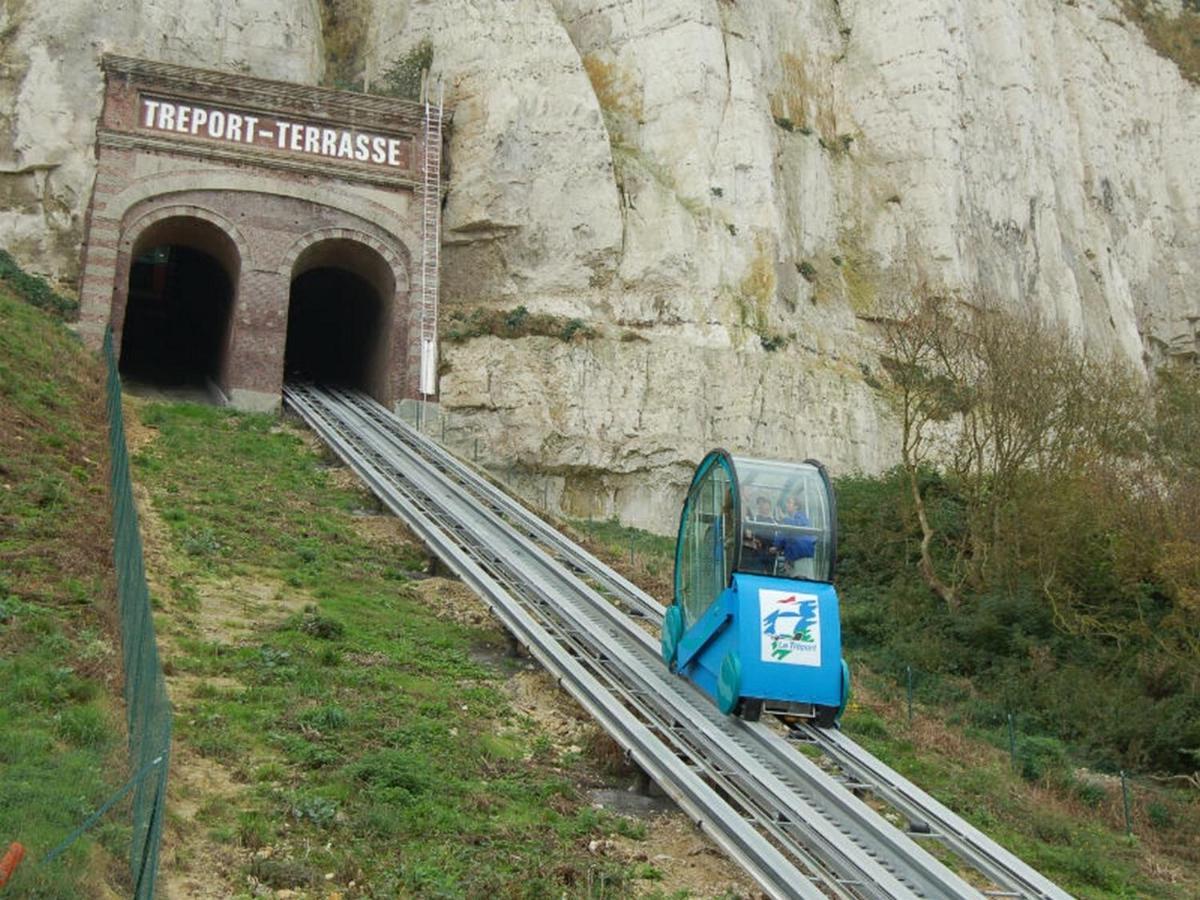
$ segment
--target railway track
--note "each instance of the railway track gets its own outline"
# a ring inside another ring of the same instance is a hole
[[[694,820],[774,897],[1068,897],[1065,893],[837,733],[797,728],[792,736],[818,745],[842,769],[842,778],[831,776],[765,723],[752,724],[721,715],[704,695],[661,665],[657,642],[636,620],[660,621],[663,608],[645,593],[574,544],[437,445],[362,395],[288,384],[284,400],[360,475],[386,506],[417,532],[449,567],[481,595],[504,624]],[[846,784],[869,787],[913,822],[919,822],[979,871],[984,888],[973,887],[859,798]]]

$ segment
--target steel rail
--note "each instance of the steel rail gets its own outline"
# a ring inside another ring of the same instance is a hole
[[[661,622],[663,608],[654,598],[556,529],[436,442],[400,420],[375,400],[367,395],[342,389],[329,389],[329,393],[371,420],[375,426],[416,450],[427,462],[471,492],[492,510],[525,534],[547,547],[554,556],[593,580],[598,588],[634,616]]]
[[[642,722],[630,718],[625,707],[573,656],[563,653],[559,641],[518,602],[484,564],[462,549],[454,524],[437,513],[438,498],[401,490],[380,471],[382,456],[356,444],[308,391],[289,385],[285,389],[285,400],[362,479],[393,513],[407,523],[460,578],[477,592],[512,633],[519,636],[536,660],[557,678],[559,682],[628,751],[633,759],[736,861],[772,896],[816,900],[825,896],[783,854],[747,822],[697,772],[662,743]]]
[[[927,827],[929,831],[912,832],[922,838],[937,839],[1002,889],[998,891],[984,891],[985,895],[1066,900],[1072,896],[904,777],[871,755],[841,732],[804,725],[792,729],[793,735],[822,749],[854,782],[856,788],[867,788],[919,827]],[[661,622],[664,608],[649,595],[588,553],[449,453],[445,448],[395,419],[386,409],[363,393],[337,392],[342,401],[352,404],[388,432],[417,449],[431,464],[453,477],[499,514],[520,527],[523,532],[549,547],[560,560],[591,577],[607,593],[627,609],[656,623]]]
[[[695,696],[666,710],[666,719],[685,720],[679,730],[690,739],[692,756],[707,755],[706,773],[748,782],[742,794],[758,803],[758,820],[773,819],[775,835],[803,836],[807,843],[823,846],[822,852],[843,874],[842,883],[859,881],[859,893],[866,896],[900,896],[910,893],[927,896],[969,896],[973,890],[929,856],[768,729],[719,716],[708,701]],[[596,621],[583,621],[588,615],[602,619],[601,638],[610,657],[606,662],[624,672],[627,700],[637,694],[645,702],[647,685],[651,687],[650,698],[660,704],[683,685],[696,695],[696,691],[676,678],[668,677],[658,661],[656,643],[583,584],[575,589],[592,595],[589,611],[567,609],[581,633],[598,628]],[[525,564],[537,563],[551,575],[562,571],[529,545],[524,550],[537,552]],[[846,857],[858,857],[850,867],[871,872],[876,857],[888,859],[869,876],[848,874]],[[372,423],[359,416],[356,428],[366,430]],[[543,583],[541,589],[567,591],[571,589]],[[393,450],[398,450],[394,437],[384,437]],[[697,746],[696,735],[708,735]],[[809,804],[814,803],[823,810],[817,813]]]
[[[1015,896],[1053,900],[1071,900],[1071,895],[1009,851],[1005,849],[913,783],[878,760],[841,732],[802,725],[795,729],[802,738],[810,741],[829,755],[848,776],[872,791],[908,818],[911,824],[929,829],[926,836],[945,840],[956,852],[1004,890],[983,892],[992,896]]]
[[[607,631],[597,634],[597,614],[613,615],[615,610],[595,593],[581,607],[578,603],[588,589],[527,540],[515,536],[501,523],[493,523],[493,540],[507,537],[507,544],[488,561],[493,568],[506,569],[511,580],[533,596],[553,599],[544,603],[566,626],[560,630],[576,659],[596,662],[591,671],[612,681],[617,674],[616,692],[632,700],[631,711],[643,713],[669,696],[685,690],[690,696],[681,717],[679,708],[660,710],[655,729],[695,766],[722,787],[724,792],[752,810],[750,818],[783,844],[789,852],[816,873],[829,869],[824,875],[826,887],[845,897],[841,883],[858,884],[857,896],[904,897],[918,895],[874,860],[873,855],[844,837],[851,829],[835,826],[776,782],[768,792],[743,774],[747,764],[744,751],[740,760],[725,750],[713,753],[726,740],[697,740],[695,721],[698,710],[715,719],[718,725],[730,723],[689,685],[671,675],[656,661],[657,654],[643,652],[641,661],[630,656],[638,650]],[[360,440],[370,424],[342,408],[337,413],[349,421],[347,430]],[[478,505],[460,499],[453,516],[460,522],[470,520]],[[405,477],[416,483],[428,479],[419,460],[413,460]],[[487,543],[476,523],[469,537],[474,543]],[[621,682],[618,662],[641,671],[639,676],[625,672]],[[822,857],[813,857],[804,846],[825,845]],[[772,801],[777,794],[789,798],[785,809]],[[759,762],[760,777],[771,778]],[[804,833],[805,841],[797,842],[796,833]],[[392,444],[393,451],[409,452]],[[646,638],[645,633],[637,629],[637,637]],[[443,497],[451,507],[454,499]]]
[[[751,728],[746,738],[747,755],[740,759],[724,757],[719,764],[732,770],[757,757],[766,757],[776,770],[774,774],[761,766],[753,768],[757,781],[767,786],[759,805],[781,805],[778,798],[797,794],[827,809],[832,807],[839,822],[850,823],[855,832],[873,834],[867,843],[883,847],[888,856],[903,863],[897,869],[919,869],[923,866],[941,867],[927,860],[912,861],[913,849],[902,836],[897,844],[895,829],[873,813],[818,767],[802,757],[768,730]],[[659,683],[658,693],[668,693],[661,685],[661,679],[666,678],[658,658],[656,641],[604,604],[601,608],[608,620],[605,624],[611,633],[642,644],[643,653],[639,671],[630,680],[634,683]],[[340,396],[352,405],[355,411],[375,422],[382,420],[381,427],[402,442],[411,446],[422,442],[407,439],[409,430],[358,397]],[[714,728],[712,719],[731,728],[746,727],[739,721],[719,716],[707,700],[701,700],[704,721],[693,717],[689,727],[699,730]],[[823,839],[820,826],[806,820],[807,840],[819,842]],[[805,822],[805,812],[787,808],[782,814]],[[694,706],[684,710],[672,709],[669,714],[679,717],[694,716]],[[424,454],[445,452],[431,442],[424,442]],[[951,896],[969,888],[962,883],[952,883]],[[945,876],[940,873],[926,879],[934,885]],[[691,752],[712,755],[713,751],[697,747]],[[653,672],[648,674],[644,661],[648,656]],[[891,885],[892,892],[900,890],[899,886]],[[655,602],[654,607],[661,614],[661,609]],[[625,669],[631,664],[624,660]],[[476,476],[472,481],[481,482]]]

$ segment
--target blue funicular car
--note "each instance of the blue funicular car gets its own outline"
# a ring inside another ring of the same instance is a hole
[[[850,691],[849,669],[842,657],[838,598],[832,583],[836,560],[836,506],[828,475],[820,462],[789,463],[736,457],[719,448],[707,454],[696,469],[682,510],[675,555],[674,598],[665,615],[661,639],[662,655],[668,666],[711,695],[722,712],[757,721],[763,712],[833,726],[846,705]]]

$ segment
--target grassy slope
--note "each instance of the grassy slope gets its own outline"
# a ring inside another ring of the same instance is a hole
[[[924,705],[918,689],[913,722],[908,723],[906,688],[868,669],[859,654],[847,651],[855,676],[855,696],[842,721],[847,734],[1063,887],[1078,897],[1200,897],[1200,791],[1169,788],[1145,778],[1131,784],[1135,838],[1126,838],[1119,780],[1098,775],[1082,778],[1071,769],[1069,760],[1039,752],[1045,748],[1034,738],[1018,737],[1016,765],[1009,756],[1006,733],[963,726],[971,719],[941,694],[936,697],[941,706]],[[663,573],[671,571],[673,542],[648,536],[641,538],[611,522],[574,522],[575,528],[586,536],[593,551],[620,569],[627,567],[630,546],[636,547],[634,577],[664,601]],[[855,590],[841,588],[843,606],[855,604]]]
[[[104,800],[125,768],[120,686],[119,640],[113,618],[105,434],[100,365],[57,320],[17,299],[0,286],[0,686],[0,846],[19,839],[29,852],[8,889],[9,896],[76,897],[104,895],[107,882],[123,893],[127,885],[128,817],[121,808],[50,867],[39,860]]]
[[[417,547],[373,542],[357,529],[352,511],[367,502],[359,491],[341,487],[296,430],[273,419],[186,405],[148,405],[134,413],[152,432],[135,458],[135,473],[167,533],[151,563],[173,698],[177,705],[177,759],[195,757],[227,775],[232,788],[222,797],[194,797],[201,807],[194,817],[175,814],[174,865],[188,871],[206,867],[195,848],[204,841],[223,846],[229,891],[248,883],[247,877],[277,888],[354,890],[376,896],[610,896],[623,894],[636,878],[655,878],[653,868],[604,859],[588,852],[589,842],[640,827],[590,807],[578,784],[595,776],[577,748],[564,754],[552,746],[533,721],[517,712],[501,688],[508,664],[497,660],[504,641],[496,629],[458,625],[419,599],[412,575],[424,563]],[[262,600],[241,623],[231,610],[249,592]],[[182,773],[176,790],[185,790],[190,775]]]

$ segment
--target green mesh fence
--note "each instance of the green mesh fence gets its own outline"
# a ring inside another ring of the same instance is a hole
[[[153,898],[159,860],[159,847],[163,827],[172,721],[162,668],[159,661],[143,559],[143,552],[132,488],[123,419],[120,384],[111,331],[106,332],[104,350],[108,368],[107,403],[111,457],[111,481],[114,510],[114,556],[121,624],[131,771],[137,775],[133,798],[130,864],[137,898]]]

